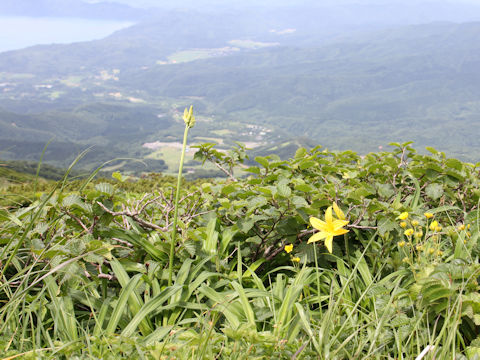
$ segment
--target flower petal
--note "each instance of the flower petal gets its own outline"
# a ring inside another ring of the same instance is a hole
[[[325,222],[315,217],[310,217],[310,223],[314,228],[318,230],[325,231],[327,226]]]
[[[307,243],[310,243],[318,241],[323,239],[330,235],[329,234],[325,232],[318,232],[310,237]]]
[[[335,235],[336,236],[345,234],[349,232],[349,230],[345,229],[338,229],[337,231],[336,229],[333,235]]]
[[[345,220],[345,216],[343,212],[334,201],[333,204],[333,209],[337,217],[341,220]]]
[[[333,230],[335,231],[343,227],[348,224],[348,221],[344,220],[335,220],[332,224]]]
[[[325,213],[325,221],[327,224],[331,224],[333,220],[332,213],[332,207],[330,207],[332,206],[328,207]]]
[[[333,237],[334,236],[330,235],[326,238],[325,242],[325,246],[326,246],[328,251],[331,253],[332,253],[332,247]]]

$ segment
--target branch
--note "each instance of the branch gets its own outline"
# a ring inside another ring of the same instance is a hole
[[[81,219],[71,213],[67,210],[66,209],[62,209],[66,214],[77,222],[84,230],[85,231],[90,234],[93,232],[93,226],[96,224],[94,223],[93,225],[91,229],[90,229],[83,223]]]
[[[97,201],[97,204],[105,211],[109,213],[113,216],[126,216],[130,217],[140,224],[142,227],[157,230],[163,232],[167,231],[168,228],[162,227],[159,226],[150,222],[148,222],[144,220],[139,217],[139,213],[133,213],[129,211],[115,212],[110,210],[104,206],[101,202]]]
[[[231,172],[230,172],[219,164],[218,162],[214,161],[211,160],[215,166],[216,166],[230,178],[231,180],[236,182],[237,180],[232,174]]]

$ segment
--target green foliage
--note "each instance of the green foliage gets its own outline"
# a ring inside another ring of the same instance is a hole
[[[177,231],[173,262],[169,260],[174,211],[174,178],[154,175],[133,181],[119,172],[110,179],[86,180],[37,186],[40,193],[26,197],[21,205],[0,209],[0,335],[0,347],[6,356],[20,355],[33,358],[132,358],[159,359],[163,358],[236,359],[267,358],[292,359],[415,358],[426,348],[428,359],[461,356],[472,360],[480,347],[477,336],[480,327],[479,266],[480,167],[449,158],[432,148],[429,156],[419,154],[407,143],[394,145],[394,151],[366,154],[299,148],[293,158],[282,160],[277,156],[256,156],[252,166],[243,168],[245,178],[234,174],[225,180],[187,182],[179,192]],[[349,221],[347,234],[333,238],[333,254],[327,252],[322,241],[306,244],[313,231],[308,224],[310,216],[321,217],[335,201]],[[228,153],[217,152],[210,143],[200,146],[197,157],[217,163],[228,171],[246,158],[245,148],[241,146]],[[174,271],[169,285],[169,263]],[[285,245],[293,245],[288,254]]]

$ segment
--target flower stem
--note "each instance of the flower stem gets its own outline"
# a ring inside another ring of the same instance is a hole
[[[318,267],[317,251],[317,247],[315,243],[314,244],[314,255],[316,272],[317,288],[317,293],[319,309],[319,313],[321,314],[321,301],[322,303],[320,296],[320,277]]]
[[[169,269],[168,286],[172,285],[173,264],[174,258],[174,251],[176,243],[177,226],[178,212],[178,206],[180,194],[183,166],[185,155],[189,125],[186,123],[183,140],[183,144],[178,173],[177,180],[176,192],[174,208],[174,212],[173,227],[171,237],[170,251],[169,258]]]

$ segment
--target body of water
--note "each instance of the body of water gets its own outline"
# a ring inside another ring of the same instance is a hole
[[[133,22],[96,20],[69,18],[40,18],[0,16],[0,52],[24,48],[30,46],[42,44],[67,43],[100,39],[105,37],[120,29],[133,25]]]

